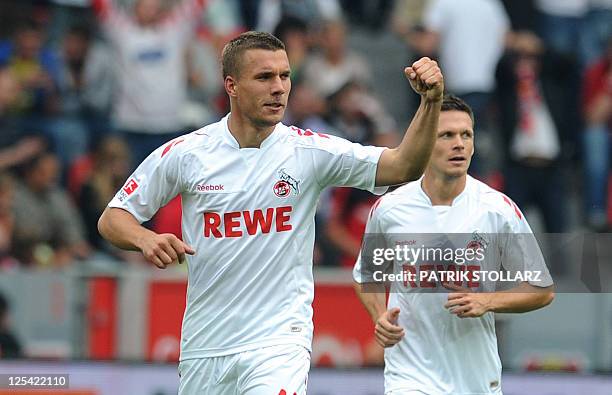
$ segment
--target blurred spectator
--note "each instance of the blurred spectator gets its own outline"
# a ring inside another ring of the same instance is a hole
[[[353,82],[349,82],[330,96],[328,118],[333,128],[339,136],[353,142],[368,145],[395,147],[399,142],[395,122],[385,111],[379,101],[375,98],[360,84]]]
[[[90,141],[90,145],[111,131],[111,124],[110,119],[117,85],[115,69],[116,66],[113,51],[107,43],[101,40],[90,41],[90,43],[82,73],[81,98],[89,133]]]
[[[495,86],[495,68],[504,51],[506,35],[510,26],[504,7],[499,0],[431,0],[428,5],[424,17],[425,31],[414,36],[413,46],[423,55],[432,56],[438,52],[441,67],[444,72],[446,90],[459,96],[470,105],[478,122],[476,134],[477,152],[472,162],[471,171],[479,175],[486,175],[490,170],[495,155],[492,151],[494,145],[493,138],[489,125],[490,119],[488,112]]]
[[[394,7],[391,16],[391,22],[393,31],[406,41],[410,45],[412,45],[412,35],[422,31],[423,27],[423,21],[424,13],[428,5],[431,0],[395,0]]]
[[[63,38],[60,62],[60,67],[59,89],[61,104],[58,118],[54,123],[54,135],[56,151],[61,160],[64,167],[68,166],[77,158],[85,153],[88,148],[89,136],[84,96],[87,80],[85,73],[85,67],[91,46],[91,35],[88,29],[83,26],[72,26]]]
[[[261,0],[239,0],[240,13],[245,27],[248,30],[255,30],[257,26],[258,18],[259,7]]]
[[[398,136],[394,120],[385,112],[381,105],[361,84],[349,82],[328,98],[328,119],[332,127],[329,133],[334,133],[350,141],[365,145],[394,146],[398,145]],[[322,199],[330,207],[326,210],[319,210],[320,218],[325,220],[325,234],[331,244],[339,253],[339,264],[344,267],[352,267],[359,251],[369,212],[371,207],[377,201],[377,196],[365,191],[349,188],[334,188],[329,196],[323,194]]]
[[[59,65],[58,60],[54,53],[43,46],[44,38],[44,32],[38,25],[32,22],[26,22],[21,25],[15,33],[13,41],[5,41],[0,44],[0,64],[7,66],[9,70],[22,88],[18,100],[8,109],[12,116],[18,119],[18,126],[21,131],[40,131],[49,132],[49,126],[46,117],[55,113],[58,109],[58,100],[57,90],[59,75]]]
[[[19,85],[7,68],[0,68],[0,171],[11,168],[22,163],[41,151],[44,147],[44,142],[42,138],[34,136],[27,136],[19,131],[15,125],[7,118],[7,112],[19,98],[21,93],[21,89]]]
[[[91,0],[47,0],[48,3],[51,3],[51,10],[49,24],[47,30],[49,41],[54,46],[61,42],[66,33],[76,20],[86,26],[94,26],[96,21],[91,6]]]
[[[200,16],[204,0],[184,0],[169,10],[164,9],[161,0],[136,0],[132,15],[116,6],[115,0],[94,0],[94,5],[101,20],[106,34],[116,54],[118,65],[116,69],[117,97],[114,101],[113,116],[117,129],[123,133],[130,148],[134,163],[139,163],[151,152],[166,141],[184,132],[185,126],[180,116],[180,110],[187,98],[187,48],[194,33],[196,19]]]
[[[319,95],[311,88],[307,85],[302,83],[293,87],[289,99],[287,112],[285,114],[285,119],[284,123],[297,126],[303,129],[310,129],[314,131],[334,134],[338,134],[332,130],[332,126],[325,120],[327,103],[324,98]]]
[[[553,50],[567,56],[574,56],[582,67],[586,58],[584,47],[584,35],[583,33],[585,18],[589,8],[589,4],[590,0],[537,0],[536,4],[541,14],[540,23],[540,32],[547,46]]]
[[[584,37],[583,43],[584,49],[584,64],[589,65],[599,59],[605,52],[608,40],[612,37],[612,0],[590,0],[590,8],[585,21],[582,27],[582,33]]]
[[[371,208],[376,202],[378,197],[366,191],[350,188],[336,188],[332,190],[331,201],[331,206],[327,220],[326,227],[326,235],[332,245],[339,250],[340,254],[339,265],[346,268],[352,268],[360,251],[362,239],[364,234],[369,213]]]
[[[572,138],[578,128],[577,99],[577,83],[579,79],[575,64],[567,57],[546,49],[542,41],[533,33],[524,32],[519,34],[515,48],[502,59],[497,69],[497,97],[500,110],[500,117],[507,159],[505,191],[521,207],[535,205],[543,215],[546,232],[559,233],[565,231],[565,215],[559,214],[567,212],[567,192],[563,173],[568,155],[563,149],[568,147],[567,140]]]
[[[540,14],[535,3],[538,0],[523,0],[519,1],[513,0],[502,0],[511,23],[512,31],[525,31],[538,32]]]
[[[586,190],[587,221],[591,228],[600,231],[608,230],[608,222],[606,214],[609,170],[610,166],[610,134],[612,130],[612,38],[610,38],[607,49],[604,56],[587,69],[583,87],[583,108],[586,127],[584,134],[584,150]]]
[[[47,264],[64,265],[78,258],[85,258],[90,253],[90,247],[84,239],[84,228],[79,214],[66,192],[55,184],[60,172],[60,165],[55,155],[48,153],[42,153],[22,166],[21,171],[21,180],[16,185],[13,204],[15,218],[14,231],[14,256],[24,264]]]
[[[10,330],[9,311],[9,304],[7,299],[0,292],[0,359],[13,359],[22,357],[22,348],[20,343]]]
[[[505,36],[509,29],[509,22],[502,4],[497,0],[466,0],[459,2],[452,0],[432,0],[425,11],[424,22],[426,31],[417,39],[416,46],[420,48],[422,53],[432,55],[438,52],[441,65],[445,74],[445,85],[447,90],[467,98],[473,95],[487,96],[493,92],[495,85],[495,68],[503,52],[505,43]],[[471,102],[481,102],[486,100],[482,99]],[[479,109],[484,106],[476,105]]]
[[[340,0],[345,14],[349,22],[352,26],[365,27],[372,29],[379,29],[383,27],[389,19],[389,15],[393,7],[393,0]]]
[[[309,54],[310,42],[308,27],[305,21],[295,17],[287,16],[280,20],[273,33],[278,38],[284,42],[291,69],[291,76],[292,84],[296,85],[300,83],[303,77],[303,68]]]
[[[14,216],[12,210],[12,203],[14,196],[14,184],[12,179],[5,173],[0,173],[0,271],[17,267],[18,263],[11,255],[12,243],[14,224]]]
[[[257,13],[256,30],[271,32],[283,17],[289,16],[298,18],[309,23],[321,20],[338,19],[343,15],[338,0],[257,0]]]
[[[92,246],[99,250],[109,250],[110,246],[99,234],[97,228],[97,222],[108,203],[122,186],[130,173],[130,156],[129,149],[123,140],[116,136],[109,136],[100,141],[93,153],[93,164],[91,172],[87,180],[83,185],[79,194],[79,205],[84,222],[87,239]]]
[[[322,51],[314,55],[307,61],[304,67],[304,82],[314,89],[319,95],[326,97],[337,91],[348,82],[352,81],[366,85],[370,82],[371,72],[365,60],[357,54],[349,50],[346,41],[346,26],[342,20],[329,20],[323,22],[318,36],[317,45]]]

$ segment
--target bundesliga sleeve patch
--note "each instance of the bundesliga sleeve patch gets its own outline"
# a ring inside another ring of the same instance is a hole
[[[130,197],[139,187],[139,185],[135,178],[130,178],[124,186],[119,192],[117,196],[117,199],[122,203]]]

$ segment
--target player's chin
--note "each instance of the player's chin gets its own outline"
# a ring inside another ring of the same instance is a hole
[[[272,114],[265,114],[261,117],[261,121],[262,123],[267,125],[268,126],[273,126],[281,122],[284,116],[284,109],[283,111],[279,111]]]
[[[449,177],[460,177],[467,174],[468,166],[463,166],[459,167],[448,168],[445,174]]]

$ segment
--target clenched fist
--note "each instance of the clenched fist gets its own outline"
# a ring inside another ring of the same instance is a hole
[[[375,340],[383,347],[391,347],[399,342],[404,336],[404,329],[398,325],[398,317],[401,310],[397,307],[386,311],[377,319],[375,327]]]
[[[423,57],[414,63],[411,67],[406,67],[404,71],[414,91],[429,101],[435,101],[442,100],[444,92],[444,78],[437,62],[427,57]]]

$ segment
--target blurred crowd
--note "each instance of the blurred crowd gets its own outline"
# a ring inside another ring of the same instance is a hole
[[[387,60],[400,56],[409,63],[424,55],[440,60],[448,91],[462,97],[475,109],[477,150],[470,173],[511,196],[521,208],[532,208],[541,219],[541,231],[554,233],[580,229],[608,232],[610,225],[609,202],[610,134],[612,126],[612,0],[47,0],[0,0],[0,271],[20,267],[61,267],[81,260],[102,256],[141,265],[141,256],[116,250],[99,237],[96,226],[98,216],[138,163],[164,142],[219,119],[229,111],[229,103],[223,88],[219,60],[223,44],[244,30],[271,31],[285,42],[292,69],[293,86],[285,123],[336,135],[364,144],[395,146],[408,126],[392,115],[375,89],[379,82],[374,71],[386,59],[375,59],[351,45],[353,32],[402,43],[403,53],[387,52]],[[326,191],[317,214],[316,264],[351,267],[359,248],[367,217],[375,196],[355,189],[339,188]],[[180,198],[169,203],[147,226],[157,231],[180,233]],[[400,100],[409,120],[419,99],[397,93],[411,90],[407,82],[386,93],[386,100]]]

